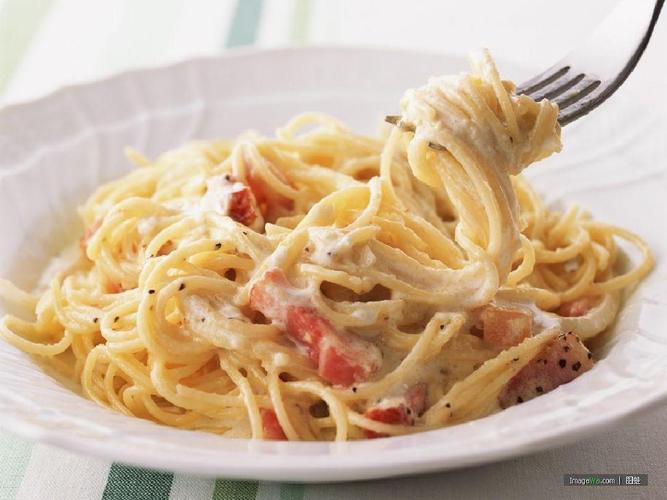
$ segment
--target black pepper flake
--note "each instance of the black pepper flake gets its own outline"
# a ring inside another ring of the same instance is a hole
[[[309,247],[305,247],[305,252],[310,252],[310,248]]]
[[[329,256],[333,255],[332,254],[331,250],[330,252],[329,250],[326,255]]]
[[[516,357],[511,361],[516,362],[520,360],[518,359],[520,358]]]
[[[581,367],[581,362],[577,361],[572,366],[572,370],[574,371],[578,371]]]
[[[566,360],[565,359],[561,359],[560,358],[559,363],[560,368],[565,368],[566,364]]]
[[[523,403],[524,401],[522,397],[520,396],[518,397],[517,398],[517,403]]]
[[[222,246],[222,245],[219,241],[217,244],[216,242],[215,249],[215,250],[219,250]]]
[[[93,322],[96,323],[99,321],[99,318],[95,317],[94,319],[93,317]]]
[[[568,346],[564,346],[564,350],[565,352],[569,352],[570,351],[570,347]]]
[[[450,404],[449,402],[445,404],[446,409],[447,408],[451,408],[451,402]]]
[[[544,390],[542,386],[537,386],[536,388],[536,392],[541,393],[543,393]]]
[[[446,325],[442,324],[440,326],[440,330],[444,330],[445,326]]]
[[[225,174],[224,178],[225,178],[226,181],[230,181],[231,180],[231,176],[229,174]]]
[[[149,289],[148,292],[148,294],[154,294],[155,292],[155,290],[153,289]]]
[[[181,291],[186,288],[186,284],[185,283],[181,283],[178,290]]]
[[[352,387],[352,390],[355,394],[357,391],[357,387]]]
[[[153,258],[156,256],[154,254],[150,254],[149,257],[149,258]]]
[[[117,315],[114,319],[114,323],[119,321],[120,317],[118,316]]]
[[[201,322],[205,322],[205,317],[202,317],[201,320]]]
[[[514,141],[512,136],[509,137],[510,143],[514,144],[513,143]]]
[[[592,358],[592,353],[589,352],[587,355],[589,360],[590,359]]]
[[[247,231],[243,231],[244,236],[245,235],[248,235],[248,232]]]

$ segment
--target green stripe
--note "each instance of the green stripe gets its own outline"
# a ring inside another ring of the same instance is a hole
[[[5,500],[14,499],[24,477],[27,466],[31,456],[33,444],[26,440],[4,433],[0,435],[0,499]]]
[[[300,484],[288,484],[290,483],[281,485],[280,492],[280,500],[303,500],[304,496],[304,485]]]
[[[258,483],[254,481],[217,480],[216,482],[212,500],[255,500],[258,488]]]
[[[263,0],[237,0],[234,14],[230,30],[226,42],[226,47],[234,47],[253,44],[256,39],[261,13],[263,6]]]
[[[293,6],[289,38],[292,43],[299,44],[304,44],[308,41],[309,35],[309,30],[311,11],[311,0],[293,0]]]
[[[173,474],[143,469],[117,464],[113,464],[110,470],[103,496],[103,500],[155,500],[168,499],[173,478]]]
[[[41,25],[54,4],[56,0],[6,0],[0,3],[0,95],[5,91],[18,66],[27,52]]]

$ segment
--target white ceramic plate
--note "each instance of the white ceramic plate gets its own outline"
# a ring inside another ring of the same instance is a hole
[[[0,342],[0,423],[8,430],[66,448],[127,463],[203,475],[287,481],[322,481],[362,479],[462,467],[540,450],[578,440],[664,398],[667,394],[667,209],[667,110],[663,101],[651,99],[665,90],[655,89],[638,97],[622,92],[599,111],[564,130],[565,152],[529,169],[529,175],[550,203],[578,202],[599,218],[633,229],[647,239],[657,256],[657,268],[627,301],[608,343],[597,354],[602,357],[591,372],[551,393],[488,418],[442,430],[410,436],[346,443],[298,443],[231,440],[208,434],[172,429],[107,411],[68,391],[42,372],[29,357]],[[307,110],[328,111],[362,132],[375,132],[384,114],[395,112],[403,89],[422,83],[431,74],[457,72],[468,68],[465,60],[435,54],[335,48],[232,53],[221,58],[193,60],[172,66],[126,73],[100,82],[72,87],[34,102],[6,108],[0,114],[0,274],[30,288],[52,254],[81,232],[74,208],[101,183],[117,177],[131,169],[121,150],[129,144],[151,156],[191,139],[230,136],[252,127],[268,134],[296,113]],[[501,73],[520,82],[529,73],[501,64]]]

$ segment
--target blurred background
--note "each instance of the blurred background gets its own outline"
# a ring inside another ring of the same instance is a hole
[[[462,1],[442,0],[0,0],[0,104],[31,99],[68,84],[96,79],[126,69],[164,64],[195,56],[217,55],[228,49],[242,46],[271,47],[332,44],[423,49],[462,54],[479,47],[488,47],[499,61],[511,61],[531,68],[544,68],[554,62],[588,33],[615,4],[617,0],[517,0],[511,1],[471,0]],[[658,29],[647,54],[631,84],[667,83],[664,55],[667,48],[667,29]]]

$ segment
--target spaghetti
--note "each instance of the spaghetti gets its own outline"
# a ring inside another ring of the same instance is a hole
[[[1,281],[0,294],[35,311],[31,321],[7,314],[0,323],[3,339],[39,358],[79,385],[83,396],[121,413],[180,428],[203,430],[231,437],[301,440],[343,440],[396,435],[438,428],[484,416],[547,392],[585,372],[594,362],[583,343],[608,327],[617,315],[621,290],[638,282],[652,267],[651,253],[641,239],[626,230],[594,221],[576,206],[564,213],[549,210],[520,174],[522,169],[560,149],[557,105],[514,94],[513,84],[501,80],[487,52],[472,58],[473,73],[432,79],[423,87],[404,94],[401,119],[414,125],[413,133],[394,128],[383,140],[356,135],[334,119],[316,114],[299,115],[270,138],[247,134],[234,141],[218,140],[192,143],[151,161],[130,150],[138,170],[99,188],[80,210],[87,229],[75,258],[33,296]],[[618,271],[618,237],[636,246],[642,257],[627,273]]]

